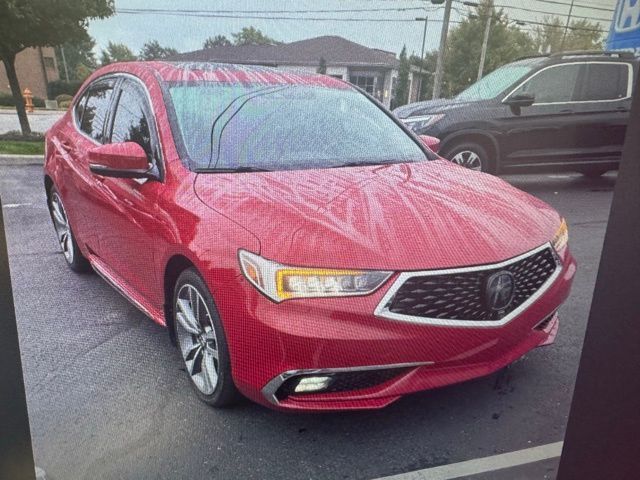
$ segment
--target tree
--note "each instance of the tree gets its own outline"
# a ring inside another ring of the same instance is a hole
[[[482,40],[488,16],[492,18],[492,22],[486,56],[484,71],[485,75],[499,67],[520,57],[535,53],[535,46],[532,38],[510,22],[502,9],[497,10],[494,5],[493,0],[482,0],[477,8],[474,16],[463,20],[450,32],[445,59],[445,70],[443,88],[444,96],[454,96],[476,81],[482,46]]]
[[[131,61],[137,60],[137,57],[129,47],[122,43],[116,43],[109,41],[107,48],[101,51],[101,65],[104,66],[111,63]]]
[[[399,70],[397,84],[394,99],[394,107],[398,107],[406,104],[409,96],[409,78],[411,65],[407,55],[406,44],[402,49],[399,58]]]
[[[533,39],[536,51],[540,53],[553,53],[561,51],[586,50],[599,50],[603,49],[604,32],[598,23],[594,22],[590,22],[586,19],[576,20],[571,23],[566,35],[563,47],[563,38],[565,35],[565,22],[561,19],[557,17],[545,17],[543,21],[544,25],[537,26],[533,33]]]
[[[421,62],[420,56],[415,55],[411,55],[409,59],[411,65],[413,65],[419,71],[422,62],[422,78],[421,87],[418,100],[422,100],[427,98],[431,98],[434,82],[434,77],[437,61],[437,54],[436,50],[431,52],[427,52]]]
[[[22,132],[25,136],[31,132],[15,67],[16,55],[26,48],[42,46],[55,46],[69,42],[73,43],[86,37],[87,20],[93,18],[104,18],[114,14],[114,0],[19,0],[0,0],[0,58],[4,65],[16,108]]]
[[[95,41],[89,34],[85,32],[83,38],[79,38],[72,42],[67,42],[55,49],[56,53],[57,63],[61,72],[61,77],[66,78],[67,72],[70,81],[75,81],[84,80],[88,71],[89,73],[97,67],[97,62],[93,50],[95,46]]]
[[[260,30],[252,27],[245,27],[239,32],[231,34],[235,45],[274,45],[283,43],[271,38],[262,33]]]
[[[139,58],[146,61],[152,60],[161,59],[177,54],[179,52],[175,49],[170,47],[162,47],[157,40],[152,40],[146,42],[143,46],[139,54]]]
[[[217,35],[214,37],[210,37],[206,39],[203,45],[203,48],[206,49],[222,46],[229,46],[233,44],[226,36],[222,35]]]
[[[319,61],[319,65],[317,69],[317,73],[322,74],[326,74],[327,72],[327,67],[326,60],[321,56]]]

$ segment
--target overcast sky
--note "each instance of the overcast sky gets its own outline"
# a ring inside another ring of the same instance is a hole
[[[97,51],[111,41],[124,43],[137,53],[146,41],[156,39],[164,46],[174,47],[182,52],[199,49],[207,37],[222,34],[228,36],[246,26],[254,26],[275,39],[288,42],[324,35],[338,35],[367,46],[397,52],[406,44],[409,52],[420,53],[424,23],[415,21],[415,17],[429,16],[426,45],[427,50],[437,48],[442,22],[442,9],[424,0],[304,0],[116,0],[116,10],[123,10],[108,19],[90,22],[89,32],[97,40]],[[541,22],[546,14],[526,10],[533,10],[554,13],[566,19],[571,0],[495,0],[496,5],[509,6],[504,9],[512,19]],[[574,15],[602,20],[601,25],[607,32],[616,0],[575,0]],[[246,18],[233,18],[163,15],[147,12],[132,14],[123,12],[127,9],[207,10],[212,14]],[[453,21],[458,20],[470,9],[462,4],[462,0],[454,0]],[[354,10],[358,9],[386,9],[373,12],[316,12],[320,10]],[[246,17],[267,15],[277,17],[296,17],[293,19],[259,19]],[[414,8],[422,10],[388,11],[393,8]],[[337,18],[367,20],[363,21],[346,21],[328,20]],[[251,11],[282,11],[282,13],[247,13]],[[296,13],[301,10],[307,10],[311,13]],[[371,19],[392,21],[367,21]]]

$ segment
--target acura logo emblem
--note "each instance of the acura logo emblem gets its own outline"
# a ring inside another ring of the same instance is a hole
[[[501,271],[492,275],[487,279],[485,293],[487,306],[495,311],[500,311],[504,310],[512,303],[515,292],[515,280],[513,274],[508,271]]]

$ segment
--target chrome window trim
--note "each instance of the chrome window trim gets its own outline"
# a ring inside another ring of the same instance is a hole
[[[369,366],[334,368],[303,369],[291,370],[286,371],[278,375],[271,380],[263,387],[261,391],[264,397],[271,403],[275,405],[281,404],[275,395],[282,384],[287,380],[292,377],[303,375],[324,375],[338,373],[394,369],[418,367],[435,364],[430,360],[425,362],[416,362],[395,364],[383,365]]]
[[[624,65],[627,67],[628,73],[627,96],[623,98],[600,100],[567,101],[565,102],[550,102],[534,103],[533,105],[541,106],[552,105],[566,105],[579,104],[602,103],[608,103],[628,100],[632,97],[634,82],[634,73],[632,64],[627,62],[586,61],[584,62],[570,62],[551,65],[540,69],[520,83],[507,94],[501,103],[505,104],[512,95],[523,85],[541,73],[549,69],[561,67],[569,65],[591,65],[589,64]]]
[[[561,274],[563,266],[550,242],[525,253],[502,262],[472,267],[420,271],[402,272],[396,279],[379,303],[374,312],[377,317],[392,320],[416,324],[433,326],[463,328],[497,328],[505,325],[518,316],[543,295]],[[430,276],[472,272],[497,269],[505,267],[540,252],[546,249],[550,249],[556,259],[556,269],[543,285],[530,297],[518,307],[503,318],[495,321],[453,320],[407,315],[391,312],[387,307],[389,302],[404,283],[411,278],[421,276]]]

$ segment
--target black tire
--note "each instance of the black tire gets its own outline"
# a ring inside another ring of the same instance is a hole
[[[185,369],[192,387],[200,399],[207,404],[214,407],[227,407],[237,404],[242,397],[235,385],[232,377],[230,357],[226,338],[220,317],[211,294],[204,281],[194,268],[189,268],[181,273],[174,288],[172,310],[172,319],[176,340],[177,347],[185,365]],[[184,311],[178,306],[178,301],[190,298],[191,288],[195,289],[200,297],[190,304],[193,316],[197,318],[197,326],[202,329],[202,333],[198,335],[191,334],[184,328],[178,319],[178,315]],[[215,368],[217,375],[216,383],[211,392],[208,387],[212,387],[211,374],[211,366]],[[214,344],[217,352],[217,362],[212,353]],[[202,304],[198,301],[204,301],[207,310],[202,310]],[[198,349],[201,349],[190,358],[188,356]],[[206,331],[210,326],[211,330]]]
[[[82,254],[68,220],[66,211],[60,195],[56,188],[52,187],[48,196],[48,205],[49,211],[54,227],[58,241],[65,259],[70,269],[79,273],[85,273],[92,270],[89,262]]]
[[[495,159],[491,159],[484,147],[476,143],[470,142],[463,142],[447,147],[446,151],[442,152],[443,157],[451,161],[467,168],[493,174],[496,174]],[[477,157],[479,164],[479,168],[476,167],[476,162],[475,157]]]
[[[581,173],[588,178],[592,179],[596,179],[607,173],[610,170],[596,167],[591,167],[593,168],[587,168],[580,170],[580,174]]]

